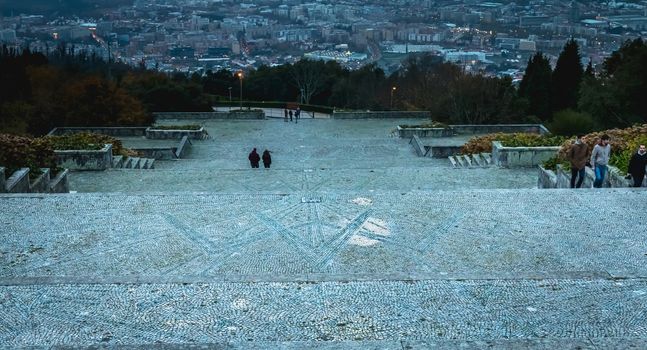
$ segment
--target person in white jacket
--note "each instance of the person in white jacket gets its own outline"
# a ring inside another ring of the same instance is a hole
[[[592,151],[590,163],[594,170],[595,174],[595,180],[593,186],[597,188],[601,188],[604,182],[605,177],[608,170],[608,164],[610,156],[611,151],[611,147],[609,144],[609,135],[603,134],[600,139],[599,143],[595,145]]]

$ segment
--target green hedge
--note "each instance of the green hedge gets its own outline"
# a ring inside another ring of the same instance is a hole
[[[41,173],[40,168],[50,168],[55,174],[57,171],[57,165],[53,147],[47,140],[40,138],[36,139],[7,134],[0,134],[0,166],[5,167],[5,176],[10,176],[15,171],[25,167],[30,168],[30,176],[36,176]]]

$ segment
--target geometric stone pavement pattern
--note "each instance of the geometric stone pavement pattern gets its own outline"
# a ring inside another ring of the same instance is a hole
[[[153,172],[166,185],[138,184],[141,193],[92,193],[59,195],[0,195],[0,347],[43,346],[109,346],[179,348],[209,344],[218,348],[370,348],[381,349],[518,347],[553,348],[647,347],[647,246],[646,191],[627,189],[605,189],[596,191],[540,190],[526,188],[534,174],[493,168],[450,170],[432,160],[416,158],[407,142],[383,135],[386,121],[375,121],[355,137],[347,130],[336,130],[333,122],[306,125],[293,139],[303,142],[300,153],[285,143],[271,146],[285,157],[278,170],[252,175],[229,154],[227,160],[211,160],[214,154],[240,145],[235,130],[263,145],[296,131],[295,125],[279,123],[209,123],[210,132],[222,142],[196,143],[188,161],[163,163]],[[113,176],[136,183],[137,176],[151,173],[146,170],[82,175],[71,182],[89,191],[98,189]],[[340,151],[351,142],[368,155],[371,143],[388,166],[371,168],[372,162]],[[211,188],[197,179],[211,168],[225,183]],[[183,174],[181,166],[188,166],[186,187],[167,185]],[[317,146],[329,138],[338,141],[318,152]],[[449,180],[439,182],[429,176],[445,174]],[[116,190],[128,192],[137,186]]]

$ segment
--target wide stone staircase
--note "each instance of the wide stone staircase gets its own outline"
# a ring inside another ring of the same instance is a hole
[[[112,168],[123,169],[154,169],[155,159],[150,158],[136,157],[113,156],[112,164]]]
[[[485,167],[489,167],[493,165],[492,158],[490,153],[479,153],[481,154],[457,155],[448,157],[451,164],[454,168],[462,168]]]

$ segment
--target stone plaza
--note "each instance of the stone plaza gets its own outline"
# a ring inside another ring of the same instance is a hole
[[[582,349],[647,348],[647,192],[640,189],[559,190],[537,189],[537,168],[452,168],[447,160],[417,157],[408,140],[394,137],[393,129],[407,120],[341,120],[304,118],[296,124],[277,119],[241,121],[202,121],[211,138],[194,141],[186,158],[156,163],[156,169],[112,169],[100,172],[75,172],[70,175],[70,194],[0,195],[0,348],[40,347],[68,347],[288,349],[320,348],[331,349],[578,348]],[[272,151],[272,169],[251,169],[246,155],[254,148]],[[132,137],[123,140],[126,146],[164,143]]]

